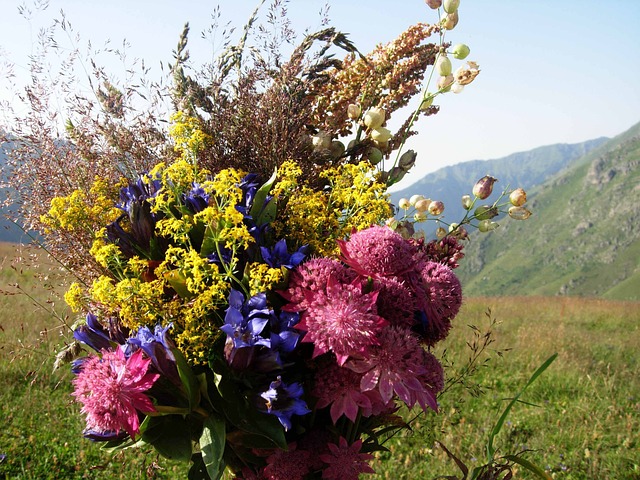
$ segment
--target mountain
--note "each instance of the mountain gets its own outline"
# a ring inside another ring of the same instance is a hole
[[[474,160],[443,168],[424,177],[407,188],[391,194],[391,203],[397,206],[400,198],[408,198],[417,193],[431,199],[443,201],[445,208],[445,218],[448,223],[460,221],[465,213],[461,204],[461,195],[471,194],[471,189],[477,180],[488,174],[498,178],[499,182],[494,185],[494,195],[485,203],[490,203],[503,189],[521,187],[527,190],[541,184],[553,175],[561,171],[581,157],[605,143],[609,139],[603,137],[576,144],[561,144],[539,147],[530,151],[515,153],[503,158],[491,160]],[[425,227],[426,233],[431,233],[429,227]]]
[[[10,209],[2,204],[10,196],[10,190],[2,185],[6,182],[7,168],[7,152],[13,147],[10,142],[0,143],[0,242],[9,242],[13,243],[28,242],[29,238],[25,235],[23,231],[7,218]]]
[[[529,205],[534,215],[524,222],[507,219],[500,221],[500,228],[489,235],[475,233],[465,249],[466,256],[457,272],[467,295],[560,295],[597,296],[615,299],[640,300],[640,176],[640,123],[628,131],[602,144],[528,192]]]

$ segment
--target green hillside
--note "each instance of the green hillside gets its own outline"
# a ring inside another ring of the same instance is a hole
[[[601,296],[613,299],[640,299],[640,155],[640,123],[627,132],[609,141],[574,163],[573,167],[557,175],[529,193],[530,205],[535,215],[525,222],[502,220],[501,228],[489,235],[474,235],[466,250],[466,258],[458,272],[468,295],[568,295]]]

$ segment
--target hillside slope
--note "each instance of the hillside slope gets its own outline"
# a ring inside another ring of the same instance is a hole
[[[623,134],[609,141],[574,163],[573,167],[557,175],[529,193],[530,205],[535,214],[527,222],[503,221],[500,228],[490,235],[474,235],[466,250],[466,257],[458,271],[467,295],[569,295],[602,296],[607,298],[640,300],[640,177],[640,123]]]

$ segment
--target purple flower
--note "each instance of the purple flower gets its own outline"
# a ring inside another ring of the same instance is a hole
[[[226,312],[225,319],[225,324],[219,329],[227,334],[232,341],[235,348],[249,347],[255,345],[262,345],[270,348],[271,343],[269,338],[265,338],[260,335],[269,321],[270,311],[267,307],[267,303],[265,294],[261,293],[244,302],[244,297],[242,293],[232,289],[229,298],[229,307]]]
[[[126,438],[128,434],[124,430],[116,431],[112,430],[104,431],[100,431],[92,429],[87,429],[83,432],[83,436],[88,439],[95,442],[106,442],[111,441],[122,440]]]
[[[142,202],[154,196],[161,187],[160,181],[157,179],[151,179],[148,175],[145,181],[142,176],[134,184],[123,187],[120,191],[120,197],[121,203],[117,204],[116,206],[131,215],[131,208],[133,204]]]
[[[260,397],[266,401],[265,405],[268,413],[276,416],[285,429],[288,430],[292,427],[291,420],[293,415],[305,415],[310,412],[305,402],[301,398],[304,392],[302,386],[298,383],[293,383],[288,385],[283,382],[279,375],[276,380],[271,382],[268,390],[260,394]]]
[[[286,240],[282,239],[276,243],[272,249],[269,249],[265,247],[260,247],[263,259],[272,268],[284,267],[291,270],[299,265],[308,255],[310,251],[310,247],[307,245],[303,246],[292,254],[289,254],[287,248]]]
[[[182,201],[187,208],[194,214],[203,211],[208,205],[210,196],[205,191],[198,183],[194,183],[191,190],[187,193],[181,195]]]
[[[156,370],[166,377],[173,383],[179,386],[182,385],[177,368],[174,354],[172,350],[175,346],[173,342],[169,337],[167,332],[173,326],[170,324],[164,328],[160,325],[156,325],[153,333],[147,326],[141,327],[135,337],[128,338],[125,348],[125,356],[128,357],[139,349],[142,350],[151,361]]]
[[[82,325],[74,330],[73,336],[77,340],[84,343],[98,352],[102,350],[111,350],[117,344],[124,344],[127,334],[119,329],[112,320],[109,320],[109,330],[106,330],[104,326],[100,323],[95,315],[88,313],[86,317],[86,325]]]

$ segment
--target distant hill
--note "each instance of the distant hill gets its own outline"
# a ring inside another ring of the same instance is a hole
[[[597,139],[575,144],[558,144],[539,147],[529,151],[516,153],[500,159],[469,161],[446,167],[427,175],[409,187],[391,194],[391,202],[397,206],[400,198],[409,198],[415,194],[420,194],[433,200],[439,200],[445,203],[445,218],[448,223],[459,221],[465,215],[460,201],[462,194],[471,194],[471,189],[477,180],[488,174],[498,178],[491,200],[509,185],[512,189],[518,187],[529,189],[544,182],[589,152],[604,144],[609,139],[602,137]],[[429,233],[429,227],[424,229]]]
[[[1,185],[5,182],[7,173],[7,153],[12,147],[12,143],[0,143],[0,242],[20,243],[21,242],[28,243],[29,239],[20,228],[8,219],[9,209],[3,206],[5,199],[9,197],[10,191],[8,188],[3,188]]]
[[[525,222],[503,220],[498,230],[488,235],[475,234],[466,249],[466,256],[457,272],[460,276],[466,295],[566,295],[599,296],[607,298],[640,300],[640,187],[640,123],[628,131],[598,146],[529,192],[530,205],[534,215]]]

